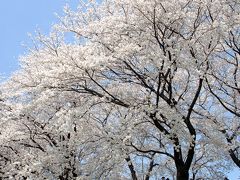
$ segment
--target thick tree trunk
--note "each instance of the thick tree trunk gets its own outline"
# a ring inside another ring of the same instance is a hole
[[[181,169],[179,170],[177,170],[177,180],[189,180],[189,172],[187,170]]]

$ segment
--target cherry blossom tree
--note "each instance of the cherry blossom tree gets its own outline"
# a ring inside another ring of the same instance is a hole
[[[76,13],[65,7],[65,16],[60,18],[60,23],[55,25],[48,37],[39,33],[34,41],[34,45],[27,55],[21,57],[21,68],[2,88],[4,96],[11,107],[12,116],[8,116],[9,126],[14,125],[16,134],[7,138],[10,148],[16,147],[18,151],[7,167],[11,169],[9,177],[27,179],[100,179],[157,179],[165,177],[181,180],[204,178],[209,179],[221,179],[226,169],[232,165],[230,159],[239,166],[239,81],[239,7],[239,2],[232,0],[182,0],[176,1],[156,0],[105,0],[100,3],[93,1],[81,2]],[[74,43],[66,40],[68,34],[74,36]]]
[[[212,71],[210,72],[210,76],[207,80],[207,85],[210,92],[214,98],[214,103],[217,109],[222,111],[224,115],[220,120],[215,119],[214,122],[219,130],[225,136],[226,142],[229,146],[229,153],[234,163],[240,168],[240,160],[239,151],[240,153],[239,138],[240,124],[239,120],[240,116],[239,101],[240,101],[239,76],[239,59],[240,55],[239,34],[239,30],[232,29],[229,32],[221,46],[223,46],[223,50],[220,52],[222,55],[215,59],[220,62],[221,67],[214,65]]]

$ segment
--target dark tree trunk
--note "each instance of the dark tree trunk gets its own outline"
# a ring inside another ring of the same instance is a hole
[[[130,156],[128,156],[125,160],[127,161],[130,172],[131,172],[132,180],[138,180],[137,177],[136,172],[130,158]]]
[[[177,180],[189,180],[189,174],[187,170],[181,169],[179,170],[177,170]]]

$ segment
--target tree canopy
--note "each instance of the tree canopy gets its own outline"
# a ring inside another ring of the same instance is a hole
[[[227,171],[233,167],[240,167],[240,65],[240,2],[236,0],[105,0],[101,1],[80,2],[76,12],[66,6],[59,23],[54,25],[49,35],[38,34],[33,40],[33,44],[28,53],[20,58],[21,68],[6,82],[1,86],[0,109],[1,124],[0,173],[1,179],[52,179],[67,180],[114,179],[151,180],[165,178],[181,180],[214,179],[224,179]],[[69,36],[74,37],[73,41],[68,40]]]

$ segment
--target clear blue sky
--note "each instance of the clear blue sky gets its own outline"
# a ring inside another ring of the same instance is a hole
[[[3,74],[6,78],[18,68],[18,62],[17,60],[19,55],[24,54],[25,50],[21,45],[23,43],[29,41],[28,33],[34,33],[38,26],[43,32],[49,32],[51,25],[55,22],[57,22],[57,18],[55,17],[54,13],[62,14],[63,7],[67,2],[72,8],[76,7],[78,0],[2,0],[0,7],[0,70],[0,75]],[[240,172],[236,169],[229,176],[230,180],[236,180],[240,176]]]
[[[58,21],[54,13],[62,14],[63,6],[67,3],[72,7],[76,7],[78,0],[2,0],[0,7],[0,70],[0,75],[2,74],[7,78],[12,72],[18,68],[17,60],[19,55],[23,54],[25,50],[21,44],[29,41],[28,33],[32,33],[38,28],[44,32],[48,32],[52,24]]]

